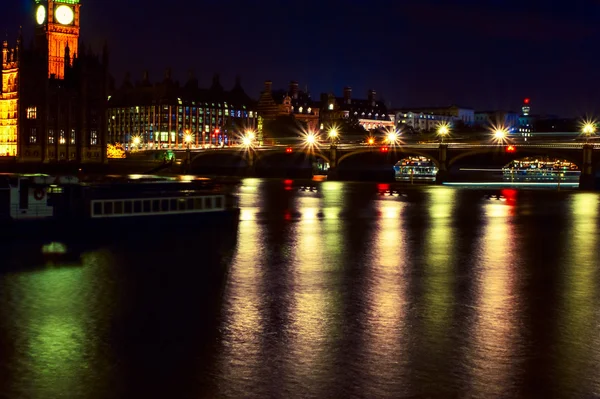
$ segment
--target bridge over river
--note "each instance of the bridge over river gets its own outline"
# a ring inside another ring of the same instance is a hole
[[[303,143],[264,146],[242,145],[219,148],[197,149],[174,149],[177,158],[182,160],[187,171],[191,173],[201,173],[207,168],[218,166],[234,168],[246,176],[252,176],[259,170],[282,168],[295,163],[311,163],[317,161],[324,165],[329,179],[335,179],[351,170],[356,171],[378,168],[393,172],[393,166],[401,159],[412,156],[421,156],[430,159],[438,169],[436,180],[438,184],[446,183],[450,169],[465,166],[495,169],[501,168],[512,161],[529,157],[547,157],[570,161],[581,169],[580,188],[590,189],[594,186],[596,173],[600,167],[600,144],[586,142],[564,141],[539,141],[534,142],[510,143],[473,143],[457,142],[437,143],[433,142],[401,143],[390,145],[349,144],[341,143],[309,144]],[[152,154],[150,149],[146,154]]]

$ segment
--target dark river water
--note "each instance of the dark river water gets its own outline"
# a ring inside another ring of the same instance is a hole
[[[91,244],[76,261],[68,264],[27,256],[40,251],[39,243],[21,242],[2,243],[3,259],[0,268],[0,398],[510,398],[588,398],[600,396],[600,235],[598,215],[600,195],[586,192],[435,187],[400,188],[398,195],[379,195],[386,185],[329,182],[317,183],[284,182],[248,179],[238,188],[242,211],[237,231],[223,228],[162,232]]]

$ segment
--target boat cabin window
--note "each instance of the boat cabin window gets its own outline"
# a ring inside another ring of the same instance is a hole
[[[213,197],[193,197],[139,200],[101,200],[93,202],[92,211],[93,215],[127,215],[143,213],[182,212],[198,210],[223,209],[224,203],[223,197],[219,196]]]
[[[104,214],[109,215],[113,214],[113,203],[109,201],[104,203]]]

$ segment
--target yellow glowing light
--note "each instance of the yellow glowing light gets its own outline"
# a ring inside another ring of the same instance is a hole
[[[336,128],[332,128],[329,132],[329,137],[333,139],[337,138],[339,134]]]
[[[107,147],[107,157],[111,159],[119,159],[126,158],[126,154],[124,150],[120,144],[108,144]]]
[[[310,145],[314,145],[316,142],[316,137],[314,134],[310,133],[306,135],[305,139],[306,143]]]
[[[389,132],[387,135],[387,141],[391,144],[396,143],[398,136],[396,132]]]
[[[189,133],[187,133],[186,135],[185,133],[184,140],[186,144],[190,144],[193,140],[193,135]]]
[[[440,123],[438,127],[438,131],[437,131],[440,136],[445,136],[449,134],[450,132],[450,127],[448,123],[444,122],[442,123]]]
[[[374,144],[375,140],[374,138],[370,137],[368,139],[368,144],[370,145]]]
[[[250,137],[246,136],[242,138],[242,144],[247,147],[251,145],[252,143],[252,139]]]
[[[139,136],[134,136],[132,139],[132,141],[133,145],[137,146],[140,145],[141,141],[141,137]]]
[[[247,130],[249,131],[246,131],[245,137],[249,139],[250,140],[254,140],[255,138],[255,133],[251,130]]]
[[[591,121],[585,121],[583,125],[582,132],[586,135],[591,135],[595,134],[596,130],[595,123]]]
[[[496,127],[493,134],[495,139],[499,141],[501,141],[507,138],[508,136],[508,130],[504,127],[499,126],[501,127]]]

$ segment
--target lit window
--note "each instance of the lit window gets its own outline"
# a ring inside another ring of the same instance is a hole
[[[59,132],[59,144],[66,144],[65,133],[64,129],[60,129]]]
[[[31,144],[36,144],[37,142],[37,132],[36,128],[31,128],[29,140],[30,145]]]
[[[76,142],[76,134],[75,129],[71,129],[70,136],[70,144],[75,144]]]
[[[97,145],[98,139],[98,135],[96,130],[91,130],[90,139],[90,145]]]
[[[35,107],[28,107],[27,110],[27,119],[36,119],[37,117],[37,108]]]
[[[333,104],[329,104],[329,110],[333,110],[334,106]]]

